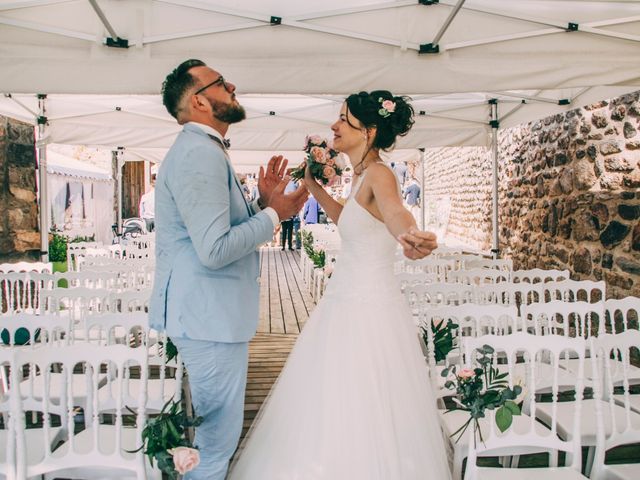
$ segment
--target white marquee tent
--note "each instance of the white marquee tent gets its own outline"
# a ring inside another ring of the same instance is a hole
[[[269,0],[16,0],[0,2],[0,92],[0,113],[36,124],[40,118],[40,145],[51,142],[125,148],[125,158],[154,154],[159,159],[178,129],[159,102],[158,92],[165,74],[186,58],[202,58],[236,84],[250,118],[230,131],[235,158],[249,158],[248,150],[299,150],[306,133],[327,134],[345,94],[362,89],[385,88],[412,95],[418,115],[415,129],[398,145],[403,148],[455,145],[493,145],[497,127],[503,128],[640,88],[640,2],[634,1],[524,0],[466,0],[416,1],[334,0],[313,1]]]

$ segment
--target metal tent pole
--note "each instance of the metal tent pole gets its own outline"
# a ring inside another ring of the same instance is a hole
[[[112,174],[115,180],[115,195],[116,225],[115,223],[116,233],[119,237],[122,233],[122,203],[123,192],[122,179],[123,175],[122,171],[124,162],[123,161],[123,147],[118,147],[118,150],[112,150]]]
[[[492,211],[492,221],[493,239],[491,252],[494,258],[499,258],[500,253],[499,244],[499,231],[498,202],[499,198],[498,187],[498,131],[499,127],[498,110],[498,103],[497,99],[491,99],[489,102],[491,110],[491,118],[490,125],[492,129],[491,149],[492,151]]]
[[[48,213],[49,209],[48,204],[47,181],[47,164],[46,151],[45,132],[47,120],[46,113],[46,94],[37,94],[38,101],[37,134],[36,144],[37,150],[38,190],[39,223],[41,243],[40,250],[41,262],[49,262],[49,239],[48,235],[49,231]]]
[[[420,226],[421,230],[425,230],[426,226],[426,214],[425,181],[425,166],[426,154],[424,148],[420,148],[420,156],[421,160],[420,165],[420,190],[421,212],[421,222]]]

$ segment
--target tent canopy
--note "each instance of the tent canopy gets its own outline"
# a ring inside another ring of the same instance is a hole
[[[635,1],[523,0],[512,2],[497,0],[386,1],[380,0],[245,0],[239,4],[233,0],[17,0],[0,3],[0,89],[6,96],[0,99],[0,113],[35,124],[39,113],[36,93],[46,94],[46,143],[80,144],[110,148],[125,147],[133,156],[152,151],[158,156],[171,144],[179,128],[162,106],[158,94],[164,76],[185,58],[201,58],[234,82],[249,119],[231,128],[232,151],[299,151],[307,134],[331,135],[329,128],[336,118],[345,95],[354,91],[385,88],[412,96],[418,116],[412,133],[399,141],[398,148],[489,144],[492,118],[503,128],[635,90],[640,89],[640,3]],[[491,99],[498,99],[497,117],[491,117]]]
[[[47,172],[50,173],[91,180],[112,180],[110,173],[96,166],[62,154],[48,148],[47,157]]]
[[[579,0],[398,0],[394,1],[374,0],[182,0],[14,0],[0,3],[0,85],[3,91],[13,93],[157,94],[165,74],[186,58],[201,58],[238,85],[240,93],[325,94],[345,95],[353,91],[387,88],[406,93],[439,93],[570,88],[597,85],[639,85],[640,64],[637,60],[640,41],[640,6],[637,1]]]

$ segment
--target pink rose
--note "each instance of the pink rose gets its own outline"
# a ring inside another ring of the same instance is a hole
[[[334,168],[330,166],[325,166],[323,169],[323,177],[327,179],[327,180],[331,180],[332,178],[336,176],[336,174]]]
[[[338,154],[335,159],[336,164],[342,171],[346,167],[346,163],[343,155],[339,154]]]
[[[335,160],[332,158],[327,158],[326,161],[326,165],[333,167],[335,164]]]
[[[196,449],[185,447],[177,447],[167,451],[172,455],[175,469],[180,475],[183,475],[197,467],[200,462],[200,458],[199,451]]]
[[[434,318],[432,321],[433,325],[437,331],[447,324],[443,324],[444,320],[444,318]]]
[[[328,265],[324,267],[324,275],[328,277],[330,277],[333,272],[333,267],[330,265]]]
[[[391,113],[395,111],[396,106],[395,102],[394,102],[390,100],[386,100],[382,102],[382,108],[383,108],[388,111],[387,112]]]
[[[318,146],[322,144],[323,140],[320,136],[316,135],[313,135],[308,137],[308,143],[314,145],[318,145]]]
[[[326,163],[326,155],[325,150],[320,147],[315,146],[311,148],[310,153],[313,158],[317,163],[324,164]]]
[[[476,375],[475,374],[474,370],[470,369],[462,369],[457,373],[457,377],[462,380],[466,380],[474,377]]]

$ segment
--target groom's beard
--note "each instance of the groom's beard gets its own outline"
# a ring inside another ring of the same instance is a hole
[[[246,118],[246,113],[244,108],[238,103],[227,104],[220,102],[210,101],[214,118],[222,122],[229,124],[238,123]]]

